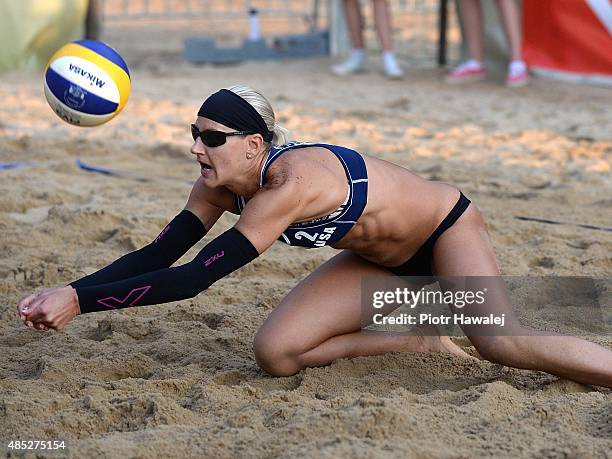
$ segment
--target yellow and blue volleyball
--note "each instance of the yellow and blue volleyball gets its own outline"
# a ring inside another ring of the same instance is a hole
[[[130,76],[128,67],[117,51],[103,42],[92,40],[79,40],[65,45],[52,56],[45,70],[44,92],[48,102],[57,115],[68,123],[79,126],[96,126],[108,121],[118,114],[125,105],[130,93]]]

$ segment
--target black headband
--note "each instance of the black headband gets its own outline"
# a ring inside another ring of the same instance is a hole
[[[252,131],[261,134],[265,142],[271,142],[273,138],[273,132],[269,131],[262,117],[251,104],[238,95],[231,91],[226,89],[222,89],[207,98],[198,111],[198,116],[204,117],[239,131]]]

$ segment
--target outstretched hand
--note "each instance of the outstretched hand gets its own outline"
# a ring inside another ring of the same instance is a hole
[[[50,328],[59,331],[61,331],[67,323],[80,313],[80,309],[77,295],[75,289],[70,286],[66,287],[47,289],[37,295],[33,294],[25,297],[20,300],[17,309],[19,316],[26,326],[39,330],[47,330]]]

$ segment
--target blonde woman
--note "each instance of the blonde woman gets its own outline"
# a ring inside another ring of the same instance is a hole
[[[18,312],[27,326],[42,330],[52,328],[60,331],[75,315],[182,300],[197,295],[219,279],[252,261],[278,240],[293,246],[318,247],[329,245],[341,251],[292,289],[259,329],[254,342],[255,359],[262,369],[274,376],[289,376],[306,367],[325,365],[339,358],[374,355],[400,351],[425,352],[449,352],[463,358],[468,356],[445,336],[374,336],[361,333],[360,283],[365,276],[496,276],[500,274],[484,222],[477,208],[455,187],[443,183],[427,181],[394,164],[343,147],[317,143],[287,143],[287,131],[276,125],[273,111],[265,97],[249,88],[237,86],[215,92],[204,101],[191,128],[194,140],[191,151],[201,170],[183,211],[168,224],[150,245],[124,256],[108,266],[69,285],[26,297],[18,304]],[[506,314],[514,333],[510,336],[482,336],[466,333],[478,352],[490,361],[521,368],[545,371],[581,382],[612,387],[612,352],[591,342],[564,336],[533,336],[513,319],[511,306],[501,298],[493,307]],[[180,266],[170,267],[211,228],[225,211],[241,215],[236,225],[208,243],[192,261]]]

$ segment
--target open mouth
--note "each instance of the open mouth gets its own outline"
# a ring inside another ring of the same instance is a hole
[[[201,169],[205,170],[209,170],[213,167],[208,164],[200,161],[198,161],[201,167]]]

